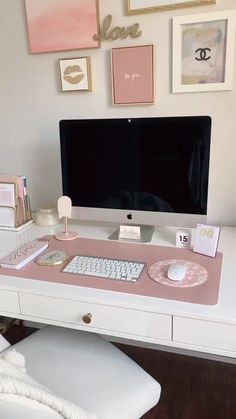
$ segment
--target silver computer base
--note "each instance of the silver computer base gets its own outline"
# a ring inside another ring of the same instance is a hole
[[[134,242],[147,243],[151,241],[154,231],[154,226],[143,226],[144,225],[140,226],[140,228],[141,233],[140,235],[140,239],[130,239],[120,238],[119,231],[119,229],[114,232],[108,237],[110,240],[114,240]]]

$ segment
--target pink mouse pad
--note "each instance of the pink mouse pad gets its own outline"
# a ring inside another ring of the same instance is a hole
[[[203,284],[208,278],[208,271],[202,266],[196,263],[185,260],[177,259],[173,259],[169,260],[165,260],[160,262],[155,263],[148,268],[148,273],[150,277],[155,281],[161,284],[172,287],[179,287],[183,288],[197,286]],[[183,280],[178,281],[174,281],[169,279],[167,274],[169,266],[173,264],[181,264],[186,266],[186,273]]]
[[[117,241],[105,240],[98,240],[79,238],[72,241],[60,241],[55,239],[53,235],[42,237],[50,242],[47,251],[54,250],[63,250],[70,256],[69,260],[60,265],[52,266],[41,266],[37,264],[35,260],[30,263],[18,271],[4,268],[0,268],[0,274],[10,277],[19,277],[51,282],[106,290],[124,293],[181,301],[198,304],[212,305],[217,304],[220,284],[222,263],[222,254],[218,252],[215,258],[210,257],[193,252],[189,249],[132,243],[126,243]],[[144,262],[146,265],[140,278],[137,283],[131,283],[122,281],[92,277],[88,276],[83,276],[62,272],[63,268],[67,265],[68,261],[75,255],[83,255],[121,259]],[[172,286],[154,280],[149,276],[148,271],[149,267],[156,263],[172,259],[177,260],[184,260],[190,263],[199,265],[207,271],[207,280],[195,286],[180,287]]]

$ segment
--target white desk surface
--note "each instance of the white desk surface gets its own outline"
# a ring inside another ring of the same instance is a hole
[[[131,307],[135,309],[175,315],[191,318],[191,316],[195,318],[231,324],[236,324],[236,228],[230,228],[226,227],[221,229],[221,233],[218,250],[223,253],[223,262],[219,296],[218,303],[212,306],[197,304],[186,303],[173,300],[169,300],[109,291],[69,285],[46,282],[0,275],[0,289],[22,291],[35,294],[48,295],[76,300],[77,299],[109,305],[115,305],[119,307]],[[6,231],[0,230],[0,257],[4,256],[15,250],[22,245],[34,238],[63,231],[63,226],[59,224],[52,227],[40,227],[34,224],[19,232]],[[117,226],[107,224],[69,223],[69,230],[78,231],[80,237],[98,239],[107,239]],[[158,227],[155,231],[151,244],[165,246],[175,246],[175,238],[176,228],[164,227]]]

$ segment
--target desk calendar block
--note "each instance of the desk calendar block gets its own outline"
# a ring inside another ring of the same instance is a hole
[[[176,247],[183,248],[191,248],[191,231],[189,230],[182,229],[178,229],[176,233]]]
[[[220,227],[201,224],[197,224],[197,226],[194,246],[193,249],[194,252],[200,253],[208,256],[215,257],[218,245],[219,238],[220,232]]]

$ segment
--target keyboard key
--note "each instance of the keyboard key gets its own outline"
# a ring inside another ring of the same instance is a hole
[[[84,270],[83,275],[92,276],[94,276],[108,278],[109,276],[109,274],[104,273],[106,272],[90,271],[85,271]],[[76,273],[78,272],[73,272]]]

